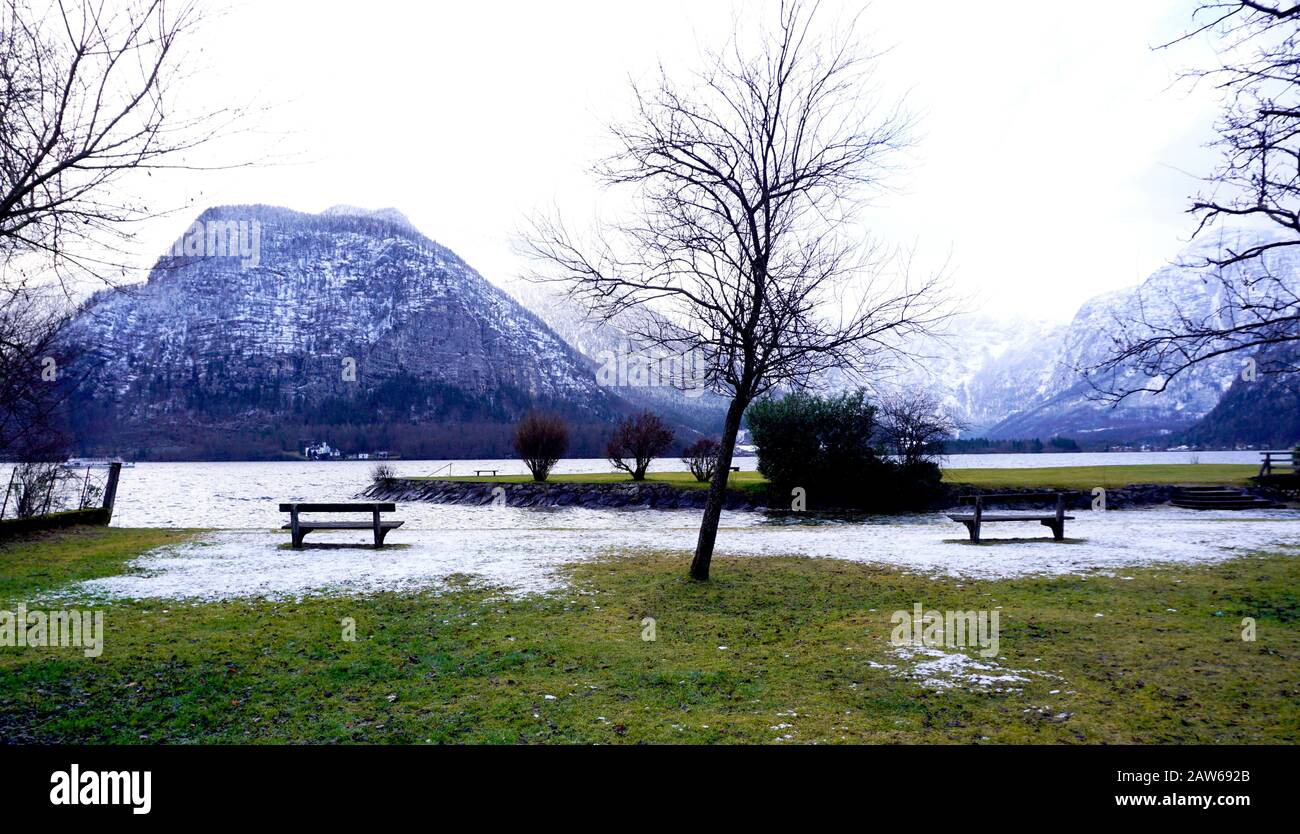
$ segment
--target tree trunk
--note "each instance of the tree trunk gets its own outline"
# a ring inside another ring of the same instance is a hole
[[[694,557],[690,569],[690,578],[702,581],[708,580],[711,560],[721,513],[725,502],[726,492],[737,435],[746,405],[739,397],[732,401],[727,413],[717,459],[717,468],[711,481]]]

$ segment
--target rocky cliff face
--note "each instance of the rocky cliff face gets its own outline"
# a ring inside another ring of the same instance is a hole
[[[207,210],[154,268],[146,284],[97,296],[71,326],[66,337],[85,352],[72,373],[85,378],[73,403],[76,428],[84,447],[185,455],[214,445],[237,455],[240,443],[254,443],[262,451],[296,448],[301,440],[344,431],[323,427],[433,424],[445,434],[449,425],[501,424],[538,405],[598,422],[626,409],[626,404],[596,383],[593,366],[538,319],[445,248],[419,233],[394,209],[371,213],[340,206],[315,216],[269,206],[229,206]],[[336,440],[335,445],[395,443],[392,430],[378,436]],[[464,454],[486,454],[493,449],[469,448]]]

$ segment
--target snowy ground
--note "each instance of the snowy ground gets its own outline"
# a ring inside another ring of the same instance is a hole
[[[460,574],[522,594],[555,588],[561,580],[556,568],[572,561],[645,549],[690,552],[694,545],[699,512],[492,509],[485,507],[439,511],[401,506],[409,524],[389,535],[390,547],[379,551],[360,545],[369,536],[366,532],[314,533],[303,551],[287,549],[287,532],[260,530],[218,531],[191,543],[154,550],[135,561],[129,574],[92,580],[70,591],[100,597],[211,600],[245,597],[292,597],[320,593],[352,593],[444,587],[447,578]],[[964,543],[965,529],[939,514],[878,519],[855,523],[792,521],[742,513],[727,514],[717,542],[719,556],[801,555],[886,564],[921,573],[986,578],[1116,571],[1153,562],[1188,563],[1223,560],[1251,551],[1300,546],[1300,511],[1213,513],[1164,508],[1078,513],[1079,519],[1066,525],[1070,542],[1054,543],[1037,523],[988,525],[986,535],[1016,540],[977,546]]]

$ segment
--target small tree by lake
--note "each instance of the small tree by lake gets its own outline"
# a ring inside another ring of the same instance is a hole
[[[685,447],[681,459],[698,482],[709,482],[715,474],[721,444],[715,439],[707,437],[703,437]]]
[[[884,398],[879,408],[879,435],[887,450],[896,457],[903,466],[910,467],[942,455],[946,441],[955,437],[963,426],[930,392],[919,390],[895,394]]]
[[[770,483],[769,497],[774,506],[789,502],[793,490],[802,488],[810,506],[856,506],[865,504],[871,486],[888,480],[888,467],[874,444],[877,432],[876,408],[869,403],[863,391],[824,397],[802,392],[791,393],[779,399],[766,397],[749,408],[747,420],[759,457],[758,469]]]
[[[673,443],[674,432],[659,416],[648,410],[633,417],[625,418],[616,429],[607,449],[607,456],[614,467],[629,473],[635,481],[642,481],[652,460],[666,453]]]
[[[514,440],[515,451],[529,469],[535,482],[545,482],[552,468],[567,452],[570,440],[568,426],[560,416],[538,412],[531,412],[520,421],[516,428]]]
[[[15,490],[15,516],[21,519],[31,518],[45,513],[51,509],[62,509],[59,505],[53,502],[53,495],[57,489],[63,471],[56,462],[25,462],[17,464],[13,476],[13,486]]]

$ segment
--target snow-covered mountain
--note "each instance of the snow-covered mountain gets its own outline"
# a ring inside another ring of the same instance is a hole
[[[1180,315],[1196,321],[1216,318],[1225,305],[1225,285],[1263,293],[1273,284],[1258,279],[1267,272],[1294,288],[1300,273],[1300,252],[1291,246],[1269,252],[1262,261],[1249,261],[1225,268],[1220,274],[1197,266],[1224,250],[1240,251],[1250,244],[1278,240],[1278,233],[1270,229],[1230,228],[1204,234],[1137,287],[1103,294],[1084,303],[1060,338],[1054,353],[1040,352],[1047,364],[1036,368],[1030,360],[1020,372],[1035,375],[1034,393],[987,432],[996,438],[1069,436],[1092,445],[1166,435],[1185,430],[1216,407],[1242,370],[1243,356],[1231,353],[1199,364],[1172,380],[1165,392],[1133,395],[1116,407],[1097,400],[1096,391],[1080,371],[1099,365],[1114,348],[1116,337],[1124,330],[1139,332],[1144,326],[1176,323]],[[1155,387],[1132,367],[1121,370],[1118,380],[1129,387]],[[1009,368],[1004,375],[1016,375]]]
[[[1263,291],[1271,284],[1256,280],[1265,270],[1294,286],[1300,273],[1300,248],[1283,248],[1270,253],[1262,262],[1246,262],[1217,274],[1198,265],[1226,250],[1240,251],[1251,244],[1279,239],[1279,231],[1265,227],[1228,227],[1203,234],[1139,286],[1099,295],[1082,305],[1068,325],[971,313],[953,318],[941,333],[905,345],[914,361],[865,375],[832,370],[816,385],[832,392],[865,385],[877,395],[920,388],[928,390],[965,425],[963,435],[1006,439],[1070,437],[1089,447],[1169,436],[1187,429],[1215,408],[1240,373],[1243,358],[1235,353],[1200,364],[1173,380],[1165,392],[1132,396],[1115,408],[1102,400],[1081,371],[1101,364],[1125,327],[1131,332],[1139,324],[1173,323],[1180,315],[1194,320],[1209,318],[1224,306],[1224,285]],[[618,322],[591,324],[578,309],[547,288],[521,284],[509,288],[576,349],[594,359],[632,341]],[[1119,378],[1136,385],[1149,385],[1130,367]],[[665,406],[676,394],[660,390],[658,406]]]
[[[214,456],[273,453],[328,434],[356,450],[383,445],[418,446],[436,435],[441,441],[420,447],[429,454],[463,439],[466,454],[508,453],[508,432],[464,427],[506,424],[527,409],[540,404],[597,423],[629,409],[625,402],[597,384],[591,363],[507,294],[492,285],[449,250],[419,233],[394,209],[371,212],[339,206],[317,215],[257,205],[216,207],[205,211],[140,286],[97,295],[70,327],[66,338],[85,351],[72,373],[84,378],[72,411],[83,446],[174,455]]]
[[[578,304],[565,296],[559,284],[515,280],[499,284],[525,307],[533,311],[557,334],[601,369],[615,368],[613,393],[638,406],[662,412],[706,431],[718,431],[728,404],[722,397],[698,384],[702,372],[696,357],[665,356],[663,352],[648,345],[634,335],[639,329],[633,317],[652,313],[634,308],[607,322],[593,318]],[[628,373],[617,374],[618,362],[625,368],[640,359],[657,362],[658,367],[670,372],[659,381],[679,381],[683,384],[637,385]]]
[[[601,369],[614,359],[648,353],[625,320],[595,324],[548,286],[510,285],[511,294],[489,283],[449,250],[424,236],[396,209],[369,211],[343,205],[312,215],[264,205],[209,208],[156,264],[146,284],[95,296],[67,331],[66,341],[82,351],[70,374],[82,382],[71,403],[72,427],[84,450],[180,457],[269,456],[323,439],[356,451],[389,447],[410,455],[508,455],[510,422],[537,405],[568,414],[578,430],[574,453],[599,455],[610,420],[633,409],[652,408],[692,432],[713,430],[725,403],[715,396],[622,378],[601,380]],[[1085,303],[1068,326],[967,314],[954,320],[945,333],[908,346],[916,362],[870,380],[834,373],[825,382],[830,389],[869,384],[876,392],[927,387],[967,425],[966,436],[1021,438],[1067,436],[1092,446],[1183,431],[1216,407],[1240,370],[1241,357],[1230,356],[1196,367],[1161,394],[1132,397],[1115,410],[1097,400],[1079,370],[1101,362],[1120,328],[1140,319],[1208,316],[1220,307],[1223,281],[1184,265],[1170,265],[1132,289],[1101,295]],[[1202,237],[1175,260],[1185,265],[1274,233],[1239,229]],[[1286,247],[1268,256],[1267,268],[1294,281],[1300,270],[1300,253]],[[1260,266],[1248,263],[1229,273],[1229,281],[1246,281]]]
[[[1064,326],[1021,317],[994,318],[989,315],[967,315],[956,316],[939,335],[910,343],[906,349],[915,356],[915,360],[874,381],[872,385],[882,393],[900,390],[924,389],[933,393],[942,405],[964,425],[963,436],[982,436],[993,426],[1027,402],[1039,396],[1047,384],[1048,369],[1065,330]]]

